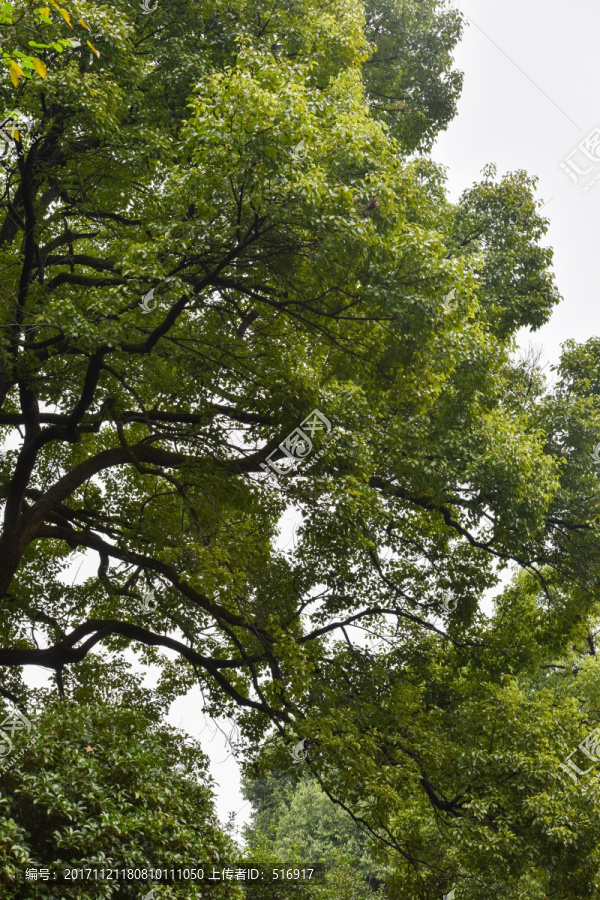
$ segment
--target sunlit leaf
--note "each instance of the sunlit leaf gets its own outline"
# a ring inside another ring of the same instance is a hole
[[[20,65],[13,60],[9,67],[9,73],[10,79],[14,86],[17,86],[19,78],[19,76],[23,76],[24,74],[23,70]]]
[[[73,27],[71,23],[70,17],[68,12],[66,9],[62,8],[59,7],[58,10],[60,14],[71,28]]]
[[[37,73],[41,78],[45,79],[47,72],[47,66],[43,61],[38,59],[33,59],[33,67]]]

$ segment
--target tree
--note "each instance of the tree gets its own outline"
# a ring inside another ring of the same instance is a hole
[[[354,883],[369,884],[371,891],[375,890],[386,880],[387,872],[375,862],[365,834],[340,807],[333,804],[315,781],[305,778],[297,781],[274,774],[269,777],[254,781],[246,780],[244,784],[244,795],[252,801],[253,813],[251,824],[246,830],[246,837],[250,849],[265,843],[276,859],[304,861],[323,865],[328,873],[347,867],[353,874]]]
[[[50,665],[62,684],[64,671],[102,641],[114,650],[130,641],[170,646],[207,674],[221,696],[273,716],[281,704],[278,697],[249,700],[250,666],[267,664],[275,678],[277,640],[242,603],[263,585],[264,564],[272,556],[263,535],[272,532],[282,501],[250,480],[282,433],[316,397],[316,379],[343,312],[362,291],[359,283],[394,236],[406,213],[393,208],[395,184],[405,184],[427,208],[427,189],[418,189],[420,170],[398,165],[396,143],[370,113],[360,74],[369,51],[360,8],[342,3],[335,13],[283,12],[265,24],[250,5],[216,17],[210,8],[191,8],[183,23],[161,7],[157,25],[141,15],[136,29],[90,6],[81,9],[102,47],[101,68],[90,69],[78,49],[52,59],[52,77],[18,86],[20,107],[37,122],[43,136],[7,169],[6,215],[0,231],[5,286],[2,360],[4,435],[22,443],[4,456],[1,590],[22,626],[32,621],[46,633],[51,646],[39,652],[15,641],[11,630],[3,665]],[[142,611],[143,577],[151,577],[161,596],[152,624],[168,621],[190,634],[216,622],[241,657],[224,660],[210,638],[204,656],[167,637],[121,619],[125,601],[133,614]],[[281,361],[280,347],[302,323],[317,340],[304,379],[297,370],[281,416],[278,383],[292,374],[302,343]],[[75,547],[87,547],[100,555],[98,578],[69,591],[57,577]],[[449,30],[433,67],[445,73],[457,33],[456,18],[418,9],[410,17]],[[390,219],[379,237],[373,221],[356,218],[356,197],[377,189]],[[246,558],[221,603],[214,590],[228,589],[231,549],[241,538]],[[248,360],[259,342],[271,347],[249,378]],[[272,39],[285,30],[290,47],[274,51]],[[346,253],[360,256],[356,273],[346,273]],[[233,428],[247,442],[239,453],[231,450]],[[290,153],[305,139],[312,161]],[[151,285],[158,295],[140,310],[139,300]],[[402,63],[397,59],[389,68],[400,90]],[[347,377],[342,356],[331,387]],[[269,437],[268,446],[248,453],[248,444]],[[436,119],[430,115],[422,134],[436,132]],[[342,164],[335,157],[341,140],[347,149]],[[353,347],[359,334],[347,334],[342,346]],[[206,36],[200,70],[197,43]],[[237,172],[223,168],[234,154]],[[189,92],[200,81],[189,112]],[[446,86],[447,105],[455,94]],[[431,76],[431,53],[424,66]]]
[[[163,670],[158,693],[167,700],[199,680],[210,712],[236,712],[251,751],[278,735],[269,766],[291,765],[286,749],[307,737],[308,762],[324,789],[399,858],[399,889],[418,897],[449,889],[456,874],[475,898],[499,882],[515,830],[529,835],[536,822],[519,818],[525,774],[499,768],[490,776],[488,708],[528,716],[515,727],[503,717],[505,746],[543,738],[548,720],[555,728],[538,792],[553,785],[567,741],[583,735],[572,701],[531,692],[541,665],[557,663],[594,623],[597,576],[596,476],[588,442],[598,425],[597,400],[565,378],[556,396],[546,396],[540,373],[511,360],[517,329],[543,325],[558,299],[531,180],[523,171],[499,177],[491,166],[457,204],[447,202],[441,169],[412,151],[425,150],[453,113],[461,78],[450,70],[461,18],[433,3],[288,2],[269,8],[236,0],[218,5],[161,2],[151,17],[127,4],[78,5],[99,53],[44,51],[48,77],[0,85],[1,102],[30,116],[42,136],[7,162],[0,249],[2,273],[1,393],[3,531],[0,540],[0,594],[5,608],[0,655],[5,697],[22,699],[21,667],[42,666],[55,671],[58,692],[67,698],[91,687],[100,672],[122,686],[128,675],[108,664],[130,647]],[[555,839],[550,826],[525,858],[520,844],[510,885],[537,898]],[[291,557],[277,550],[277,520],[290,505],[300,512],[299,547]],[[64,576],[79,548],[96,555],[97,575],[70,586]],[[559,851],[552,877],[567,879],[580,864]],[[487,622],[478,606],[497,588],[498,616]],[[521,569],[509,590],[497,587],[509,564]],[[12,30],[13,47],[27,46],[27,27]],[[476,833],[479,855],[467,847]]]
[[[179,734],[134,709],[114,705],[61,702],[44,697],[42,713],[31,715],[32,729],[23,752],[14,765],[10,756],[4,761],[9,766],[0,776],[0,895],[3,900],[39,897],[72,898],[90,896],[107,898],[115,896],[114,885],[108,878],[91,881],[73,878],[63,884],[58,877],[65,870],[131,868],[145,871],[215,864],[237,857],[236,847],[218,824],[213,808],[206,759],[197,746],[184,742]],[[192,880],[157,888],[157,898],[205,896]],[[119,885],[119,896],[138,899],[150,876]],[[212,884],[210,896],[240,899],[243,895],[239,886]],[[27,868],[50,869],[50,880],[25,880]]]

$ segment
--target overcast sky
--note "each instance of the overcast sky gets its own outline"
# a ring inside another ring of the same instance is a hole
[[[600,30],[600,3],[594,0],[525,0],[457,0],[454,4],[467,18],[464,37],[456,52],[455,64],[466,76],[456,119],[436,143],[432,156],[447,167],[449,192],[453,200],[478,178],[483,167],[493,161],[500,173],[522,169],[539,178],[538,196],[548,203],[543,212],[551,221],[547,242],[554,250],[554,269],[563,302],[555,311],[549,324],[531,336],[531,341],[544,347],[546,361],[558,362],[561,343],[570,337],[580,342],[600,332],[600,308],[595,296],[598,265],[598,216],[600,212],[600,180],[586,191],[582,188],[600,172],[600,153],[591,159],[577,148],[600,124],[600,109],[597,36]],[[576,186],[560,166],[575,151],[570,161],[581,171],[593,170]]]

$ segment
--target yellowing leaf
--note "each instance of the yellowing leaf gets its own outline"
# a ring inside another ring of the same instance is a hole
[[[69,26],[70,28],[74,27],[72,26],[69,14],[67,10],[59,7],[58,10],[61,15],[65,20]]]
[[[93,46],[89,40],[86,42],[91,49],[98,58],[100,57],[100,54],[98,50]]]
[[[10,79],[14,86],[17,86],[19,77],[25,74],[22,69],[14,60],[10,63],[9,72]]]
[[[81,24],[85,29],[89,31],[90,30],[86,23],[85,23],[83,19],[79,19],[77,24]]]
[[[38,11],[40,13],[45,17],[48,18],[50,13],[50,8],[48,7],[44,7],[46,8],[39,8]]]
[[[60,7],[56,0],[50,0],[50,1],[54,7],[58,10],[60,10]]]
[[[47,67],[45,63],[41,60],[34,58],[32,61],[33,68],[41,78],[45,79],[47,72]]]

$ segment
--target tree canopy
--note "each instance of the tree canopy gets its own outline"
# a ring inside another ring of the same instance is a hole
[[[186,745],[175,730],[155,723],[156,710],[149,708],[144,712],[115,704],[49,701],[45,696],[43,710],[32,717],[32,730],[21,758],[0,775],[0,897],[4,900],[29,900],[33,898],[81,898],[93,890],[95,899],[115,897],[115,885],[107,878],[85,883],[81,876],[63,882],[54,876],[82,866],[100,871],[124,867],[145,872],[211,864],[218,869],[221,860],[234,858],[240,852],[218,823],[213,808],[206,759],[193,744]],[[159,888],[161,897],[205,897],[200,885],[189,882]],[[143,887],[151,884],[148,878],[118,884],[118,897],[139,898]],[[244,896],[239,886],[213,883],[210,896],[239,900]],[[49,879],[26,880],[23,875],[30,868],[50,872]]]
[[[245,828],[248,852],[266,845],[277,859],[304,861],[308,860],[323,866],[326,872],[336,872],[345,867],[352,872],[355,890],[363,885],[366,896],[383,886],[389,872],[374,860],[369,841],[365,834],[340,807],[333,804],[313,778],[295,779],[275,773],[265,778],[253,780],[245,779],[244,794],[252,802],[253,812],[251,823]]]
[[[289,750],[305,739],[309,773],[395,860],[397,896],[423,898],[458,887],[461,897],[596,897],[594,774],[583,787],[565,781],[559,764],[595,724],[598,537],[597,471],[591,454],[600,426],[598,345],[569,346],[551,386],[533,361],[514,359],[517,331],[542,326],[559,300],[533,178],[522,171],[499,175],[491,165],[455,204],[446,196],[444,171],[425,155],[454,114],[461,83],[451,58],[462,27],[459,13],[433,0],[285,0],[269,5],[241,0],[161,0],[150,16],[136,4],[80,2],[77,8],[6,6],[2,22],[8,55],[0,99],[11,119],[0,208],[0,396],[2,532],[0,536],[0,691],[7,700],[26,703],[23,667],[50,668],[65,702],[97,690],[132,691],[124,653],[162,668],[157,693],[164,704],[200,683],[209,712],[235,714],[257,772],[293,766]],[[292,508],[300,520],[293,552],[279,549],[279,521]],[[27,78],[10,67],[29,53],[32,33],[45,70]],[[98,563],[95,573],[71,584],[72,562],[83,550]]]

